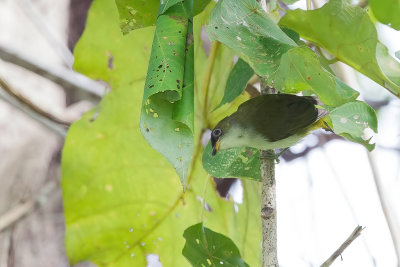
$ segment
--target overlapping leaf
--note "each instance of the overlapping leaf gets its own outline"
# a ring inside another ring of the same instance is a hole
[[[363,102],[359,101],[353,101],[355,102],[350,102],[333,109],[330,113],[331,122],[329,122],[331,127],[335,133],[343,136],[352,141],[362,144],[370,151],[374,149],[375,144],[370,144],[370,139],[365,136],[367,134],[366,129],[370,129],[376,133],[377,133],[377,120],[375,112],[369,105]]]
[[[144,91],[140,126],[142,134],[150,145],[168,159],[177,172],[184,187],[186,182],[194,145],[193,136],[194,93],[193,88],[193,56],[194,51],[193,44],[193,32],[192,15],[193,1],[168,1],[160,6],[160,15],[158,16]]]
[[[252,179],[260,181],[261,179],[260,167],[259,150],[252,148],[233,148],[219,151],[215,156],[211,156],[212,154],[212,148],[210,142],[206,147],[203,153],[203,166],[208,173],[213,176],[217,178],[224,178],[228,177],[245,178]]]
[[[296,46],[295,42],[291,39],[267,16],[258,3],[254,0],[234,1],[236,0],[219,1],[214,9],[210,19],[210,24],[206,29],[211,40],[217,40],[225,44],[237,52],[241,58],[247,62],[254,70],[258,74],[262,76],[268,75],[275,71],[279,65],[279,59],[283,53]]]
[[[224,95],[218,107],[219,107],[227,103],[230,103],[246,89],[246,85],[250,78],[254,75],[254,71],[246,62],[239,58],[238,62],[234,66],[230,73],[226,84],[225,91]]]
[[[380,22],[388,25],[397,30],[400,30],[400,2],[397,0],[369,0],[368,2],[373,14]]]
[[[161,5],[159,0],[115,0],[116,4],[118,8],[120,20],[120,26],[123,34],[126,34],[133,30],[149,26],[154,26],[156,22],[157,18],[158,10],[160,14],[164,13],[167,9],[176,4],[182,3],[182,0],[166,1]],[[194,1],[193,14],[195,15],[199,14],[207,5],[211,0],[204,0],[200,1]]]
[[[322,47],[333,54],[339,59],[370,78],[387,89],[396,96],[400,96],[400,72],[398,72],[400,65],[398,61],[386,54],[381,52],[383,45],[379,43],[375,27],[366,11],[359,7],[351,6],[348,1],[336,0],[332,0],[320,9],[309,11],[300,10],[288,11],[286,15],[280,20],[279,24],[297,31],[303,37]]]
[[[183,193],[176,173],[167,161],[146,143],[139,130],[140,109],[142,101],[142,92],[154,29],[150,27],[133,31],[128,35],[122,36],[119,26],[117,8],[111,0],[95,0],[90,10],[86,29],[82,38],[75,49],[75,69],[95,79],[102,79],[109,83],[112,90],[102,101],[99,107],[88,113],[79,121],[73,124],[67,136],[62,159],[62,183],[66,225],[66,250],[72,264],[86,260],[92,261],[99,266],[115,267],[136,266],[147,266],[146,255],[157,254],[164,267],[189,266],[181,252],[184,245],[182,234],[185,229],[199,220],[202,213],[207,227],[230,237],[238,246],[244,260],[253,266],[259,266],[260,252],[259,187],[258,183],[247,181],[243,183],[244,191],[243,204],[237,205],[237,214],[233,202],[221,199],[215,191],[215,186],[201,167],[199,157],[191,175],[190,187]],[[197,35],[202,26],[197,26]],[[209,209],[203,210],[206,202]],[[213,74],[212,80],[218,80]],[[218,61],[218,66],[225,66]],[[195,110],[201,114],[203,110]],[[111,58],[114,64],[109,64]],[[198,63],[202,65],[202,59]]]
[[[244,267],[248,266],[242,259],[238,249],[231,239],[221,234],[215,232],[203,226],[201,222],[186,229],[183,235],[186,240],[185,246],[182,252],[183,254],[194,267],[207,266],[229,266]]]
[[[293,48],[282,56],[280,66],[270,79],[272,84],[284,92],[289,93],[297,93],[306,90],[314,92],[326,106],[337,106],[352,100],[356,99],[359,93],[338,80],[338,79],[322,68],[319,60],[314,52],[310,48],[303,46],[299,47]]]

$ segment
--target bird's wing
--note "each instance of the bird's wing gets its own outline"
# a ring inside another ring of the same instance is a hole
[[[275,94],[273,95],[262,95],[245,102],[238,108],[237,113],[241,116],[249,119],[244,119],[244,127],[251,127],[272,142],[284,139],[301,131],[315,122],[319,118],[319,114],[318,110],[315,106],[317,103],[315,99],[311,97],[304,97],[287,94]]]

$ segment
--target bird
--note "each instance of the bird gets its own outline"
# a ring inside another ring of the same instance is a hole
[[[332,131],[323,119],[329,112],[320,106],[315,107],[321,103],[318,98],[311,96],[301,96],[289,94],[264,94],[255,97],[243,103],[238,107],[237,111],[221,120],[214,128],[211,133],[212,156],[215,156],[218,151],[236,147],[250,147],[262,150],[277,149],[282,148],[286,149],[297,143],[302,139],[311,131],[322,128],[328,131]]]

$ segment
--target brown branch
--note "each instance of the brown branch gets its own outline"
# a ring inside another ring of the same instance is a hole
[[[340,256],[347,247],[361,234],[361,232],[364,228],[360,227],[362,226],[357,226],[351,234],[337,250],[320,266],[323,267],[327,267],[331,265],[335,260],[338,256]]]

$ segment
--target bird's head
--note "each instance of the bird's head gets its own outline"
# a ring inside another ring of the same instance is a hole
[[[211,138],[212,152],[212,156],[215,156],[218,151],[220,148],[221,143],[225,135],[229,130],[231,128],[231,124],[229,121],[229,117],[226,117],[226,118],[220,121],[211,132]]]

